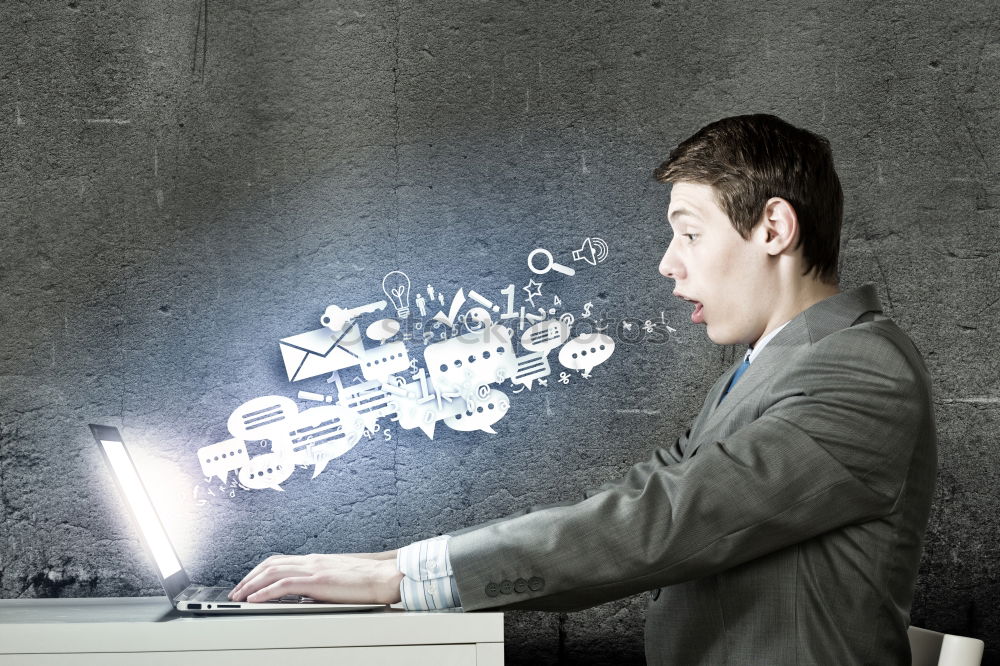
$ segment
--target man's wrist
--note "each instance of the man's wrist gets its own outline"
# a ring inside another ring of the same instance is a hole
[[[344,553],[343,556],[352,557],[363,559],[378,560],[385,560],[396,559],[397,555],[397,550],[390,550],[392,551],[387,551],[371,553]]]
[[[401,599],[400,584],[404,576],[398,569],[395,558],[380,560],[377,565],[380,595],[380,602],[390,604],[400,603]]]

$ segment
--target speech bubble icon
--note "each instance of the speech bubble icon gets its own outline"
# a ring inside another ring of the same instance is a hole
[[[559,352],[558,360],[565,368],[582,371],[584,376],[589,376],[591,369],[610,358],[615,348],[614,340],[609,336],[602,334],[585,334],[567,342]]]
[[[546,353],[542,352],[531,352],[516,358],[516,372],[511,378],[512,383],[525,385],[531,391],[534,380],[547,376],[551,373],[551,368]]]
[[[358,413],[344,406],[332,405],[312,408],[300,413],[288,423],[288,429],[285,436],[275,439],[274,447],[293,464],[314,465],[313,478],[323,471],[329,460],[344,454],[357,444],[364,432],[364,421]]]
[[[369,338],[380,342],[387,340],[395,336],[400,331],[400,324],[397,320],[389,318],[385,318],[374,322],[367,327],[365,333]]]
[[[228,472],[243,466],[250,460],[244,440],[234,438],[200,448],[197,453],[203,474],[207,477],[218,477],[223,484],[228,483]]]
[[[497,325],[428,345],[424,352],[425,365],[436,391],[461,395],[480,386],[500,382],[514,374],[515,360],[510,334],[505,326]]]
[[[522,347],[533,352],[545,353],[563,344],[569,337],[569,329],[563,321],[557,319],[542,321],[530,327],[522,334],[521,341]]]
[[[239,471],[239,481],[245,488],[256,489],[271,488],[278,491],[284,491],[279,485],[290,477],[294,469],[294,464],[282,454],[273,452],[254,457]]]
[[[289,398],[282,396],[269,395],[252,399],[242,404],[232,412],[227,422],[227,427],[233,437],[251,441],[256,440],[271,439],[282,434],[286,428],[285,422],[297,414],[298,410],[294,401]]]
[[[459,413],[445,419],[445,424],[454,430],[463,431],[481,430],[491,434],[497,434],[491,426],[501,419],[507,412],[510,406],[509,399],[503,392],[496,389],[491,389],[488,395],[474,403],[465,403],[465,409]]]
[[[429,439],[433,439],[437,422],[460,413],[466,409],[466,402],[458,397],[445,398],[434,395],[429,397],[422,395],[424,389],[419,382],[412,382],[404,385],[392,396],[392,403],[396,411],[399,427],[406,429],[420,428]]]
[[[382,345],[366,351],[360,363],[363,376],[368,380],[384,380],[391,374],[410,370],[410,359],[404,342],[399,341]]]

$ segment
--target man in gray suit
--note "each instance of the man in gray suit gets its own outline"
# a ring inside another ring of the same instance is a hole
[[[691,317],[717,344],[749,344],[745,357],[715,382],[691,428],[672,444],[578,502],[545,507],[386,554],[276,556],[262,562],[237,587],[234,598],[260,600],[294,592],[337,601],[403,601],[411,609],[461,604],[466,610],[501,608],[572,610],[651,590],[646,620],[646,653],[649,664],[910,664],[906,626],[936,472],[936,445],[929,376],[913,343],[885,316],[871,286],[841,292],[836,277],[843,198],[827,140],[768,115],[725,118],[705,127],[677,147],[655,175],[672,186],[668,218],[674,233],[659,270],[677,283],[674,294],[695,304]]]

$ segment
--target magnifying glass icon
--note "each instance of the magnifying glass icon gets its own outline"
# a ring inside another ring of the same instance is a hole
[[[543,248],[539,248],[532,251],[528,256],[528,267],[533,273],[541,275],[547,273],[551,270],[570,276],[575,275],[575,270],[569,267],[555,262],[552,253]],[[540,268],[535,265],[534,258],[539,255],[543,257],[543,267]]]

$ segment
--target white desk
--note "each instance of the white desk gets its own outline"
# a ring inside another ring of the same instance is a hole
[[[426,612],[416,613],[394,610],[364,613],[194,617],[178,615],[164,597],[138,598],[36,599],[0,600],[0,666],[127,666],[196,666],[234,663],[249,666],[283,664],[310,665],[381,666],[388,664],[432,664],[436,666],[503,666],[503,613]]]

